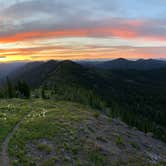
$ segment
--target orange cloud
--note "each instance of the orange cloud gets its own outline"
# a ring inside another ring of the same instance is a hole
[[[126,39],[134,38],[138,37],[138,36],[137,32],[131,30],[125,29],[112,29],[111,31],[113,35],[121,38],[126,38],[124,39],[128,38]]]
[[[121,21],[115,20],[111,25],[103,27],[87,28],[68,29],[44,30],[24,32],[19,32],[15,34],[12,34],[4,36],[0,36],[0,45],[2,48],[3,44],[10,43],[11,47],[14,45],[15,48],[12,48],[0,49],[0,56],[3,57],[2,60],[18,60],[16,59],[23,60],[25,59],[34,60],[63,59],[94,59],[96,58],[105,59],[122,57],[127,58],[154,58],[158,56],[165,57],[164,53],[166,52],[165,48],[154,48],[128,47],[118,47],[118,42],[116,47],[98,45],[99,43],[95,46],[95,38],[91,44],[94,44],[90,46],[89,41],[87,42],[88,44],[86,46],[86,41],[84,41],[74,45],[74,43],[65,43],[69,40],[63,40],[59,45],[55,42],[51,42],[51,44],[47,43],[50,39],[55,38],[77,37],[104,37],[102,38],[110,37],[114,37],[131,40],[130,42],[132,46],[132,39],[144,39],[150,41],[166,41],[166,36],[162,35],[157,32],[153,34],[152,32],[146,33],[147,28],[144,28],[145,22],[137,20],[119,20]],[[27,47],[27,43],[29,48],[21,48],[20,43],[15,42],[22,42],[22,44]],[[46,43],[42,44],[40,41],[45,38]],[[145,33],[143,30],[145,29]]]
[[[84,28],[80,29],[54,30],[48,31],[46,30],[40,31],[22,32],[11,35],[3,36],[0,37],[0,43],[8,43],[21,41],[38,39],[45,38],[53,38],[74,37],[117,37],[125,39],[132,39],[143,38],[147,40],[166,40],[166,37],[162,36],[155,35],[148,35],[142,34],[137,30],[133,28],[129,27],[118,27],[120,28],[114,27],[99,27],[97,28]],[[129,22],[128,24],[132,25],[133,26],[139,26],[141,23],[137,21],[135,22]]]
[[[38,31],[26,32],[22,32],[12,35],[1,37],[0,40],[1,43],[8,43],[12,42],[23,41],[33,39],[47,38],[58,37],[74,37],[72,36],[78,37],[82,37],[87,36],[88,30],[84,29],[86,30],[76,29],[78,30],[64,30],[48,31]]]
[[[124,47],[123,46],[115,47],[100,47],[93,45],[95,46],[93,46],[88,45],[80,48],[76,46],[75,47],[75,48],[67,46],[52,46],[28,48],[24,48],[20,49],[20,48],[16,49],[12,49],[0,50],[0,56],[5,57],[5,58],[0,59],[1,61],[5,61],[22,60],[40,60],[59,59],[106,59],[122,57],[127,58],[154,58],[158,56],[158,52],[160,52],[161,57],[163,57],[166,50],[166,48],[164,47],[132,47],[128,46]]]

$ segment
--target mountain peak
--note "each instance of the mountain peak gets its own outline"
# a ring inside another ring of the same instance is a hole
[[[122,58],[118,58],[116,59],[112,60],[114,61],[130,61],[128,59]]]

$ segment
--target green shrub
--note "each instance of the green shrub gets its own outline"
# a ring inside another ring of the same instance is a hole
[[[55,157],[53,157],[49,159],[44,161],[42,165],[43,166],[51,166],[55,165],[55,163],[57,160],[57,158]]]
[[[140,148],[138,144],[134,142],[129,143],[131,144],[131,146],[137,150],[140,150]]]
[[[95,118],[99,118],[100,114],[99,112],[95,112],[93,115]]]
[[[48,154],[51,153],[52,149],[51,146],[48,145],[43,143],[41,143],[37,145],[37,149],[40,151],[42,151]]]
[[[123,138],[120,136],[119,135],[116,139],[116,145],[119,146],[125,146]]]

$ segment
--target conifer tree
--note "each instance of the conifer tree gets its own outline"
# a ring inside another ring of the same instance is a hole
[[[7,86],[7,98],[13,98],[14,96],[14,91],[13,86],[11,82],[7,76],[6,82]]]
[[[21,97],[30,98],[30,93],[31,95],[30,90],[30,89],[28,85],[25,81],[18,81],[17,88],[17,93],[18,97]]]
[[[42,99],[46,99],[45,90],[45,86],[42,86],[41,93],[41,95]]]

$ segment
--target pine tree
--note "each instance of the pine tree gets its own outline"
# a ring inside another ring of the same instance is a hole
[[[42,86],[41,93],[41,95],[42,99],[46,99],[45,90],[45,86]]]
[[[30,89],[28,85],[24,80],[22,84],[23,88],[23,91],[24,97],[29,98],[30,98]]]
[[[6,82],[7,86],[7,97],[9,98],[13,98],[14,96],[14,91],[13,86],[11,82],[7,76]]]
[[[28,85],[25,81],[18,81],[17,88],[17,96],[19,97],[30,98],[30,93],[31,95],[30,89]]]

